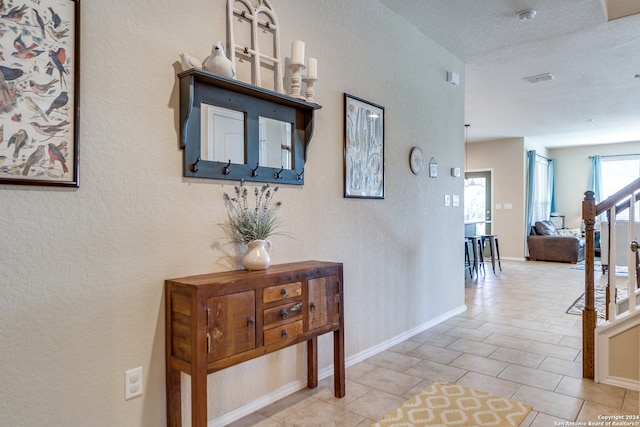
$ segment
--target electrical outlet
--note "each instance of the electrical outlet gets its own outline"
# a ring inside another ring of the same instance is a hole
[[[125,371],[125,400],[127,400],[143,395],[143,367],[138,367],[136,368]]]

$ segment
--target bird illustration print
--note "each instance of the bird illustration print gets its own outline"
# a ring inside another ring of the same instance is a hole
[[[43,95],[47,94],[58,81],[58,79],[54,79],[47,83],[42,84],[38,84],[33,80],[29,80],[29,84],[32,91],[37,94],[39,95]]]
[[[42,125],[36,122],[29,123],[33,126],[37,133],[48,137],[47,139],[54,137],[58,133],[65,130],[64,127],[70,124],[66,121],[63,121],[56,125]]]
[[[2,19],[14,22],[18,22],[22,20],[22,18],[28,9],[28,5],[24,4],[20,7],[16,6],[9,10],[8,14],[2,15],[0,17]]]
[[[1,103],[3,112],[7,112],[12,110],[15,98],[10,91],[3,74],[0,72],[0,89]]]
[[[66,60],[66,52],[64,48],[59,48],[57,51],[49,50],[49,55],[50,61],[48,65],[46,73],[50,75],[53,73],[53,69],[57,69],[59,73],[60,82],[62,87],[63,83],[66,87],[65,75],[69,72],[64,68],[64,64]]]
[[[16,52],[12,52],[12,56],[22,59],[30,59],[35,57],[41,54],[45,50],[38,50],[34,49],[39,46],[36,43],[32,43],[28,48],[25,44],[22,39],[22,35],[19,35],[14,41],[14,47],[16,50]]]
[[[24,71],[20,69],[16,68],[11,68],[0,65],[0,73],[2,73],[2,77],[7,81],[12,81],[17,79],[21,77],[24,73]]]
[[[44,40],[46,37],[45,28],[45,24],[42,18],[36,9],[32,9],[32,15],[33,21],[37,24],[41,31],[41,35]]]
[[[58,109],[64,107],[68,102],[68,94],[66,91],[62,91],[51,104],[46,113],[48,117],[54,109]]]
[[[6,82],[15,80],[22,76],[25,73],[21,70],[16,68],[11,68],[0,65],[0,113],[4,113],[11,112],[16,105],[16,91],[14,85],[10,85]]]
[[[68,36],[69,27],[65,28],[64,28],[59,31],[57,31],[52,27],[47,25],[46,29],[49,34],[54,40],[59,42],[60,41],[64,38]]]
[[[35,164],[39,163],[44,157],[45,151],[45,145],[40,145],[28,158],[26,162],[25,166],[22,172],[22,175],[27,176],[31,167]]]
[[[18,157],[20,149],[21,149],[26,145],[28,137],[27,133],[24,129],[20,129],[20,130],[12,135],[8,143],[8,148],[13,144],[15,144],[13,156],[14,158]]]
[[[33,101],[31,97],[25,96],[24,99],[25,99],[25,103],[28,109],[34,112],[38,116],[42,117],[44,120],[48,122],[48,118],[47,117],[40,107]]]
[[[77,0],[0,0],[0,158],[3,162],[0,167],[0,182],[10,180],[22,184],[32,180],[40,185],[76,183],[77,161],[77,135],[75,131],[77,116],[77,76],[79,5]]]
[[[68,173],[68,168],[63,154],[60,151],[53,143],[49,143],[48,146],[48,152],[50,159],[51,163],[55,163],[55,161],[61,162],[60,163],[64,173]]]
[[[48,8],[51,14],[51,19],[54,27],[57,28],[59,27],[61,23],[61,19],[59,15],[50,7]]]

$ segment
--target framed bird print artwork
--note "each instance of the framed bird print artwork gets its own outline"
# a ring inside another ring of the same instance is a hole
[[[78,120],[79,116],[78,96],[79,92],[79,0],[0,0],[0,45],[3,49],[0,53],[0,183],[36,185],[79,186]]]

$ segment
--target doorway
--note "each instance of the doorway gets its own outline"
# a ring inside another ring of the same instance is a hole
[[[465,171],[464,196],[464,209],[465,235],[476,235],[491,234],[492,230],[492,170]]]

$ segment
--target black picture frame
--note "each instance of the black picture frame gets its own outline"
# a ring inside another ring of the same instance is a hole
[[[8,3],[0,15],[0,28],[5,30],[0,37],[0,43],[5,47],[4,60],[0,62],[0,165],[0,183],[8,184],[79,187],[79,97],[80,41],[80,0],[40,0],[31,2]]]
[[[385,194],[384,175],[384,107],[346,93],[344,97],[344,198],[353,198],[384,199]]]

